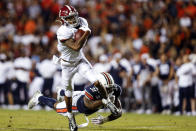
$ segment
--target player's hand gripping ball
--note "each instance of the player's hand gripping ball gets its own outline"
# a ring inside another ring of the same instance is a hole
[[[76,33],[75,34],[75,39],[76,41],[80,39],[83,35],[83,34],[86,32],[81,29],[78,29]]]

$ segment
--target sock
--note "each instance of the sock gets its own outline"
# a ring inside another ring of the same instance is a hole
[[[65,91],[63,90],[61,90],[60,93],[61,96],[65,96]]]
[[[67,114],[68,118],[72,119],[73,118],[73,114],[71,112],[67,112]]]
[[[55,105],[56,101],[55,99],[43,96],[40,96],[38,99],[40,103],[48,106],[52,108],[54,108],[54,103]]]

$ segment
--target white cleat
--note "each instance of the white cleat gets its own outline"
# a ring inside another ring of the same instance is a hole
[[[57,100],[60,102],[64,101],[64,96],[62,96],[60,95],[60,91],[63,90],[60,86],[58,86],[56,87],[57,91]]]
[[[28,105],[28,109],[31,109],[39,103],[38,99],[40,96],[44,96],[43,95],[39,90],[37,91],[36,92],[30,100],[29,99]]]

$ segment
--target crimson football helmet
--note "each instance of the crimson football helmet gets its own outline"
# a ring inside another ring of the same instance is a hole
[[[65,23],[69,26],[73,27],[77,27],[79,24],[78,14],[77,10],[73,7],[69,5],[65,5],[60,9],[59,14],[59,18],[60,16],[62,23],[63,21],[63,25]]]

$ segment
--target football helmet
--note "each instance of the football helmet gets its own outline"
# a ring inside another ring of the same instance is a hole
[[[112,89],[115,85],[114,81],[112,77],[109,73],[104,72],[100,73],[100,75],[98,77],[99,82],[104,86],[104,88],[108,89],[107,90],[111,88]]]
[[[78,26],[79,24],[78,12],[77,11],[75,8],[69,5],[65,5],[60,9],[59,14],[59,16],[61,20],[63,23],[64,25],[64,23],[68,25],[69,26],[73,27],[73,28]]]

